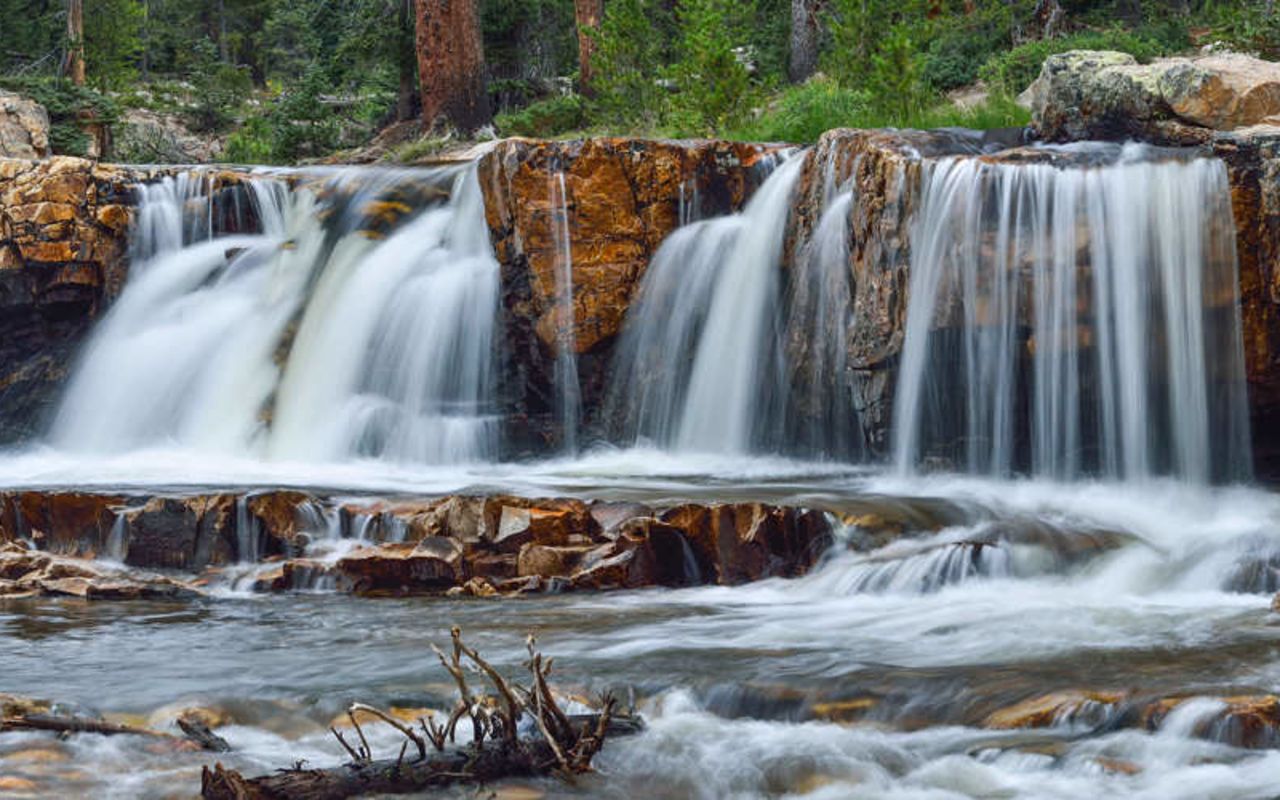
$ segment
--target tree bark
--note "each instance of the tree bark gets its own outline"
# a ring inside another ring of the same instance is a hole
[[[819,13],[820,0],[791,0],[791,37],[790,41],[789,78],[793,83],[803,82],[815,72],[817,67],[820,34]]]
[[[416,39],[423,125],[428,132],[441,126],[452,127],[463,133],[470,133],[490,123],[492,118],[487,92],[482,38],[477,0],[416,0]]]
[[[416,87],[416,73],[417,67],[414,46],[414,23],[412,7],[413,0],[396,0],[398,6],[399,34],[399,46],[397,52],[399,79],[396,120],[401,123],[413,118]]]
[[[596,44],[592,34],[599,29],[603,19],[604,7],[604,0],[575,0],[575,10],[579,51],[579,91],[585,97],[591,97],[593,93],[593,58]]]
[[[86,69],[84,51],[83,6],[82,0],[68,0],[67,13],[67,32],[68,48],[63,71],[74,85],[83,86],[86,81]]]

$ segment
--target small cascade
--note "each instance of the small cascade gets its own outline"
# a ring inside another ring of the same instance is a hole
[[[242,564],[256,564],[262,556],[261,525],[260,521],[248,512],[248,496],[241,496],[236,499],[235,508],[236,517],[235,522],[238,561]]]
[[[104,556],[107,560],[119,563],[125,563],[128,553],[128,540],[125,514],[117,513],[113,521],[106,544]]]
[[[612,417],[621,421],[623,439],[645,441],[685,451],[744,453],[780,433],[782,357],[781,351],[780,266],[791,195],[804,161],[796,156],[777,168],[740,214],[693,223],[672,233],[654,256],[632,308],[619,347],[610,403]]]
[[[1040,151],[1041,163],[993,163],[975,158],[950,158],[926,163],[913,231],[910,294],[894,420],[896,466],[908,471],[923,458],[939,458],[971,473],[999,476],[1021,471],[1061,480],[1090,475],[1129,479],[1169,473],[1194,482],[1237,479],[1249,475],[1249,455],[1233,227],[1225,167],[1214,159],[1175,157],[1169,152],[1133,145],[1125,147],[1092,146]],[[1066,168],[1048,160],[1051,156],[1072,161]]]
[[[195,175],[144,188],[134,251],[152,256],[134,264],[124,292],[97,328],[75,371],[51,431],[51,441],[65,449],[109,453],[169,445],[197,451],[333,461],[362,456],[410,462],[451,463],[492,458],[497,448],[497,421],[492,409],[494,331],[498,299],[498,266],[492,254],[475,167],[429,170],[360,170],[262,173],[245,177],[233,196],[249,204],[255,231],[225,234],[212,209],[228,200]]]
[[[332,460],[360,456],[421,463],[453,463],[489,459],[496,455],[498,422],[492,408],[493,354],[499,290],[499,269],[488,242],[479,185],[473,169],[457,174],[448,204],[425,211],[380,242],[357,238],[334,257],[317,283],[298,328],[278,393],[270,451],[277,458]]]
[[[800,412],[789,434],[789,448],[811,456],[859,460],[864,454],[858,417],[846,371],[848,356],[848,333],[852,320],[852,291],[850,275],[849,220],[855,201],[853,189],[835,187],[833,175],[828,174],[822,213],[811,237],[800,245],[790,275],[787,340],[792,358],[791,408]]]
[[[559,403],[558,420],[562,434],[562,449],[569,454],[577,453],[577,436],[581,421],[581,390],[577,366],[572,261],[567,192],[563,170],[556,170],[550,175],[551,232],[555,247],[555,272],[556,294],[555,322],[557,347],[556,364],[556,383]]]

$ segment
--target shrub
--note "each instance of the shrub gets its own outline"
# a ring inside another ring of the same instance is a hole
[[[682,121],[696,132],[711,135],[741,123],[749,111],[753,93],[750,74],[737,49],[748,37],[746,32],[755,12],[753,0],[683,0],[678,7],[681,52],[673,70],[679,89],[677,102]]]
[[[1026,89],[1038,76],[1044,62],[1050,55],[1075,50],[1110,50],[1129,53],[1143,63],[1167,51],[1158,41],[1120,29],[1093,31],[1027,43],[990,58],[979,71],[980,76],[994,91],[1015,95]]]
[[[219,57],[217,47],[209,38],[203,38],[194,46],[188,66],[188,78],[192,86],[192,103],[186,112],[191,127],[198,131],[217,131],[226,129],[234,120],[240,108],[252,90],[252,81],[248,69],[222,61]]]
[[[272,140],[272,133],[269,121],[265,117],[251,116],[239,128],[228,136],[223,158],[228,162],[240,164],[268,164],[276,161]]]
[[[870,101],[869,93],[864,90],[852,90],[841,87],[835,80],[825,76],[816,76],[803,84],[786,88],[761,117],[735,130],[732,135],[738,139],[788,142],[803,144],[815,142],[824,132],[833,128],[855,126],[867,117]]]
[[[977,80],[980,67],[993,55],[1007,46],[1012,13],[1008,5],[999,4],[978,14],[972,19],[966,17],[956,20],[956,25],[943,28],[929,43],[922,55],[922,76],[931,87],[944,92],[972,84]]]
[[[552,138],[583,127],[586,122],[583,100],[579,95],[571,94],[552,97],[535,102],[517,111],[501,113],[496,116],[495,125],[502,135],[524,136],[538,138]]]
[[[92,138],[81,129],[79,122],[82,117],[90,118],[99,123],[110,125],[118,119],[120,110],[117,104],[110,98],[89,87],[76,86],[67,80],[55,77],[31,77],[25,78],[0,76],[0,86],[28,96],[45,107],[50,117],[50,147],[55,154],[83,156],[88,153]]]
[[[666,90],[659,84],[660,68],[665,61],[659,27],[663,20],[662,4],[656,0],[612,0],[605,6],[605,15],[599,30],[592,33],[596,40],[593,113],[602,121],[617,126],[651,128],[662,122],[667,104]]]

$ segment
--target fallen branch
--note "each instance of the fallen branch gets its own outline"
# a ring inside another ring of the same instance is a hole
[[[443,728],[430,718],[418,720],[426,738],[388,713],[366,704],[353,704],[347,712],[361,742],[353,747],[335,728],[331,730],[352,761],[329,769],[303,769],[300,765],[258,778],[248,778],[219,764],[203,770],[201,795],[209,800],[336,800],[363,795],[411,793],[458,784],[481,784],[508,778],[557,774],[566,779],[591,770],[591,762],[609,736],[637,733],[644,727],[637,717],[616,715],[614,698],[605,697],[599,714],[567,715],[560,709],[546,681],[552,662],[535,651],[532,636],[528,642],[530,658],[525,664],[532,678],[530,689],[513,684],[463,641],[456,626],[451,632],[453,646],[451,655],[432,647],[458,687],[459,701]],[[405,738],[396,757],[374,760],[356,714],[373,716],[392,726]],[[465,673],[467,666],[479,671],[494,688],[496,697],[476,697],[468,684]],[[471,718],[473,741],[461,746],[448,747],[463,716]],[[518,725],[525,714],[531,716],[537,733],[521,738]],[[410,742],[418,752],[417,759],[406,758]]]
[[[204,724],[194,719],[180,718],[177,723],[185,735],[179,736],[150,729],[112,723],[93,718],[44,714],[30,714],[0,718],[0,732],[12,730],[31,730],[52,732],[61,734],[88,733],[104,735],[132,735],[176,742],[194,742],[202,749],[217,752],[227,752],[232,750],[227,742],[215,734]]]

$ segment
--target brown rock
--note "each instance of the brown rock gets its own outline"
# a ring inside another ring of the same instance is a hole
[[[479,179],[484,192],[486,217],[504,277],[503,322],[510,358],[501,380],[510,388],[512,438],[528,437],[532,446],[558,435],[543,398],[552,394],[554,361],[564,321],[557,312],[558,229],[567,220],[572,263],[573,349],[583,356],[578,366],[585,408],[596,409],[607,385],[608,349],[620,331],[630,301],[650,259],[663,239],[679,225],[682,197],[691,205],[697,197],[699,218],[737,211],[767,172],[756,167],[779,147],[708,141],[679,142],[615,139],[551,142],[511,139],[499,143],[479,160]],[[563,173],[565,204],[553,203]]]
[[[118,510],[126,500],[118,495],[102,495],[74,492],[28,492],[0,492],[0,541],[27,539],[36,540],[40,548],[57,554],[91,556],[103,554]]]
[[[1007,708],[1001,709],[989,715],[983,723],[985,727],[999,729],[1038,728],[1047,727],[1078,714],[1087,707],[1092,705],[1115,706],[1125,699],[1125,694],[1114,692],[1080,691],[1073,690],[1054,693],[1032,698]]]
[[[464,580],[463,548],[457,541],[442,537],[429,537],[417,543],[387,544],[360,549],[340,559],[334,570],[353,592],[361,594],[405,594],[445,590]]]
[[[566,578],[576,571],[587,555],[597,549],[590,546],[557,547],[530,543],[521,548],[518,560],[518,576],[522,578],[533,576],[545,578],[561,577]]]

